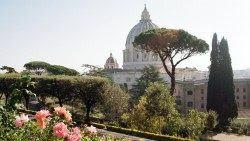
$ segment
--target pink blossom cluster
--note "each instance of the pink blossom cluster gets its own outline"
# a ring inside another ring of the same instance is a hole
[[[45,129],[46,127],[46,119],[50,114],[48,110],[41,110],[37,112],[35,116],[35,119],[36,117],[38,127],[42,128],[40,129]]]
[[[87,125],[84,130],[85,134],[90,135],[95,135],[97,132],[96,127],[95,127],[91,125],[91,126],[88,127]]]
[[[67,125],[63,124],[65,123],[60,122],[60,123],[55,124],[53,128],[53,132],[56,137],[61,138],[67,138],[67,141],[80,141],[82,136],[81,135],[80,129],[77,127],[73,128],[72,131],[73,132],[69,132],[68,128],[67,130]]]
[[[67,111],[65,107],[57,107],[53,109],[56,111],[54,111],[57,115],[62,116],[64,116],[65,120],[69,122],[70,121],[72,120],[72,116],[68,110]]]
[[[26,123],[29,121],[28,115],[21,114],[23,115],[20,116],[16,116],[15,123],[15,124],[17,127],[21,127]]]
[[[81,136],[82,138],[80,130],[78,127],[76,127],[71,130],[73,131],[69,133],[67,139],[69,141],[81,141]]]
[[[66,141],[81,141],[81,137],[82,138],[80,129],[77,127],[73,128],[72,131],[69,131],[66,124],[62,122],[58,122],[60,123],[56,123],[53,127],[53,133],[57,138],[66,139],[68,140]],[[36,113],[35,117],[37,124],[38,127],[42,129],[45,129],[46,127],[47,118],[51,115],[50,114],[48,110],[41,110]],[[63,107],[57,107],[55,108],[54,108],[56,115],[61,116],[65,117],[64,118],[67,122],[72,121],[72,119],[71,115],[67,109]],[[15,124],[17,127],[21,127],[26,123],[29,121],[28,115],[21,114],[23,115],[19,116],[16,116]],[[86,126],[84,131],[85,131],[86,134],[91,135],[95,135],[97,132],[96,128],[92,126],[88,127]]]

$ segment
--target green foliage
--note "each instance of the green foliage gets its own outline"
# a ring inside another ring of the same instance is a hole
[[[6,70],[7,71],[6,74],[14,73],[18,73],[17,72],[13,67],[4,66],[3,65],[1,69],[0,67],[1,70]]]
[[[119,86],[113,85],[106,89],[105,93],[102,97],[102,102],[103,104],[101,105],[102,109],[103,112],[106,118],[106,119],[110,119],[112,121],[118,121],[122,115],[123,113],[127,112],[128,106],[129,94],[122,90]]]
[[[206,128],[211,131],[214,129],[217,124],[217,118],[218,116],[215,111],[209,111],[208,113],[207,111],[206,124]]]
[[[205,118],[206,120],[206,114],[201,112],[199,112],[195,110],[190,110],[187,115],[185,119],[185,125],[184,123],[185,130],[186,130],[189,137],[195,138],[200,135],[201,135],[201,133],[205,128],[206,122]]]
[[[53,75],[64,75],[75,76],[79,75],[79,71],[78,73],[76,70],[68,68],[63,66],[57,65],[52,65],[48,63],[40,61],[34,61],[27,63],[23,66],[30,72],[33,72],[38,75],[40,75],[45,72],[46,72]]]
[[[105,79],[101,78],[89,77],[85,77],[89,79],[83,79],[79,78],[75,79],[76,84],[75,82],[74,86],[76,90],[75,93],[76,93],[76,97],[82,101],[85,106],[86,110],[86,123],[88,123],[89,125],[90,119],[90,113],[93,107],[95,106],[102,101],[102,96],[104,95],[105,91],[105,90],[108,86],[109,82]]]
[[[219,120],[218,128],[224,128],[229,125],[231,119],[235,118],[238,114],[237,111],[237,107],[235,99],[234,91],[233,72],[232,70],[230,54],[229,53],[227,40],[223,38],[220,43],[218,43],[216,34],[215,33],[213,39],[212,43],[211,62],[209,79],[208,83],[207,104],[207,110],[211,110],[216,111],[217,114],[218,112],[218,122]]]
[[[15,82],[15,83],[12,88],[13,88],[12,92],[11,93],[9,103],[5,106],[9,109],[15,109],[16,104],[21,103],[21,102],[23,98],[25,99],[25,103],[26,109],[28,109],[28,105],[30,96],[35,96],[35,95],[32,91],[34,88],[35,82],[32,81],[30,76],[21,76],[21,78]]]
[[[31,61],[33,62],[26,63],[24,66],[27,70],[32,71],[34,71],[35,74],[40,75],[45,71],[46,71],[46,70],[50,65],[50,64],[45,62],[39,61]]]
[[[178,112],[171,114],[167,115],[166,120],[165,118],[166,122],[164,126],[163,125],[162,132],[163,134],[172,135],[178,135],[179,133],[179,136],[182,128],[183,130],[184,125],[184,121],[180,114]]]
[[[78,73],[76,70],[68,68],[63,66],[57,65],[51,65],[46,68],[46,69],[48,72],[49,73],[53,75],[65,75],[74,76],[79,75],[79,71]]]
[[[209,50],[209,45],[203,40],[199,39],[196,37],[183,30],[170,29],[162,28],[158,28],[160,29],[155,29],[144,32],[135,38],[134,42],[134,46],[145,51],[151,51],[157,54],[162,62],[165,70],[170,77],[171,79],[171,86],[170,93],[172,94],[174,93],[175,85],[175,70],[178,64],[194,55],[198,54],[202,54]],[[168,59],[170,63],[170,66],[165,63],[169,62],[166,60]]]
[[[140,96],[141,96],[145,93],[145,89],[150,85],[150,83],[158,82],[162,82],[163,84],[163,80],[164,79],[160,78],[158,70],[153,66],[151,65],[149,66],[144,66],[146,67],[142,70],[142,74],[140,78],[136,80],[137,84],[133,89],[135,91],[132,95],[132,99],[136,102],[135,103],[139,100]]]
[[[247,135],[249,135],[246,133],[250,131],[250,120],[249,118],[247,119],[237,119],[233,120],[229,127],[230,130],[231,128],[231,132],[234,133],[242,135],[242,134]]]
[[[175,108],[175,104],[174,99],[170,94],[167,88],[164,84],[157,82],[153,83],[151,83],[149,87],[146,90],[145,95],[142,96],[138,104],[134,108],[131,112],[123,116],[123,119],[128,123],[131,128],[146,131],[157,133],[160,133],[162,128],[165,123],[165,117],[169,115],[177,112]]]
[[[14,122],[14,111],[9,112],[4,108],[1,106],[0,107],[0,140],[3,140],[4,138],[5,133],[7,133],[14,129],[15,127],[13,120]]]
[[[89,120],[89,116],[93,109],[95,107],[100,104],[108,109],[109,104],[104,102],[103,100],[112,101],[111,105],[114,103],[118,104],[114,107],[113,105],[109,110],[114,111],[112,110],[117,110],[118,114],[121,115],[121,113],[126,106],[126,99],[128,98],[126,94],[117,87],[113,87],[111,83],[107,79],[99,77],[85,76],[35,76],[31,76],[32,81],[36,81],[36,87],[33,89],[40,101],[46,97],[52,97],[56,98],[61,106],[67,102],[79,102],[84,105],[83,110],[85,114],[86,112],[87,118],[85,119]],[[0,75],[0,93],[8,94],[12,92],[12,87],[15,83],[20,81],[21,77],[20,75]],[[119,99],[118,96],[124,96],[124,99]],[[111,93],[112,90],[116,91]],[[6,100],[9,101],[9,98]],[[109,93],[105,91],[111,92]],[[116,93],[117,91],[117,95],[115,95]],[[108,117],[108,112],[107,115]]]
[[[155,134],[153,133],[140,131],[132,129],[123,128],[112,126],[106,126],[106,129],[109,131],[111,131],[125,134],[139,137],[155,140],[160,141],[191,141],[191,139],[188,139],[177,137],[165,135]]]

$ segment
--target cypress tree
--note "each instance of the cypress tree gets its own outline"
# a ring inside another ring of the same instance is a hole
[[[218,115],[218,119],[219,123],[217,127],[222,127],[222,128],[226,126],[230,123],[230,119],[237,117],[237,107],[234,94],[233,72],[231,64],[231,58],[229,52],[227,40],[223,38],[220,43],[219,42],[218,44],[216,32],[213,37],[212,45],[210,70],[207,93],[207,111],[212,110],[216,111]]]
[[[217,35],[218,34],[214,33],[212,41],[212,49],[211,53],[210,58],[211,63],[210,68],[209,78],[207,90],[207,111],[212,110],[216,111],[217,107],[219,107],[218,102],[214,99],[216,99],[220,98],[216,96],[218,96],[219,84],[219,53],[218,44]]]
[[[235,89],[233,79],[233,72],[231,64],[231,58],[229,52],[228,43],[226,39],[222,38],[222,39],[219,46],[220,52],[220,59],[219,57],[220,65],[220,87],[219,95],[222,99],[216,103],[220,103],[221,110],[218,116],[219,121],[219,125],[220,127],[224,127],[228,125],[230,123],[230,119],[232,119],[238,116],[237,110],[237,106],[234,93],[235,91]]]

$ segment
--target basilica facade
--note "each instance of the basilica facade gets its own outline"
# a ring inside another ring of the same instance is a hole
[[[111,53],[110,56],[107,60],[104,66],[106,73],[112,78],[114,82],[120,85],[127,87],[127,89],[132,89],[135,84],[136,86],[136,79],[140,78],[142,69],[146,66],[151,65],[157,68],[160,73],[160,77],[161,77],[167,82],[171,82],[169,77],[163,68],[162,63],[157,55],[151,52],[144,52],[138,49],[133,46],[133,42],[136,36],[137,36],[141,33],[151,29],[160,28],[156,25],[152,21],[149,13],[145,5],[145,7],[141,15],[141,19],[139,21],[129,32],[126,40],[125,47],[123,51],[123,64],[121,69],[116,60]],[[177,68],[176,73],[176,89],[174,95],[176,99],[177,99],[183,113],[185,113],[189,110],[194,108],[200,111],[206,111],[206,94],[208,78],[209,72],[205,71],[200,71],[195,68]],[[236,94],[236,99],[239,110],[250,109],[250,69],[248,70],[244,70],[234,71],[234,78]]]

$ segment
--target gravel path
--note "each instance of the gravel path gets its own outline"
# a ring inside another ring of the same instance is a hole
[[[218,134],[212,137],[212,139],[222,141],[250,141],[250,136],[241,135],[233,134],[219,133],[221,134]]]

